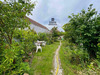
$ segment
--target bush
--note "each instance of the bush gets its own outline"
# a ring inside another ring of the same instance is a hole
[[[100,35],[100,15],[98,15],[96,10],[94,9],[96,8],[92,9],[92,4],[88,7],[88,11],[85,11],[84,9],[80,12],[82,13],[79,13],[76,15],[72,13],[72,16],[69,16],[70,20],[69,23],[68,23],[63,26],[63,30],[64,29],[66,33],[65,34],[65,39],[68,39],[72,42],[76,44],[83,44],[84,50],[88,50],[86,51],[88,52],[91,59],[94,58],[96,58],[96,54],[98,51],[98,49],[97,44],[99,43]]]
[[[87,51],[85,50],[84,50],[73,43],[70,43],[67,41],[62,45],[66,46],[67,51],[66,49],[67,53],[69,53],[69,57],[68,60],[69,60],[71,64],[77,65],[81,64],[82,68],[83,67],[87,64],[90,64],[88,63],[89,59],[89,56]]]
[[[26,62],[30,62],[29,61],[30,56],[29,53],[34,51],[32,50],[35,48],[34,41],[38,40],[37,39],[37,34],[35,33],[31,30],[30,29],[26,31],[27,30],[22,30],[16,29],[14,32],[15,35],[12,37],[14,37],[11,45],[8,44],[3,41],[2,42],[0,45],[0,51],[1,51],[0,53],[2,53],[0,57],[1,57],[0,62],[0,73],[1,75],[4,74],[8,75],[10,74],[14,75],[15,74],[23,74],[24,72],[28,72],[30,69],[29,64]]]
[[[12,43],[11,47],[7,44],[4,45],[5,49],[3,50],[1,63],[0,66],[0,74],[3,75],[3,74],[8,75],[13,74],[11,75],[18,74],[20,73],[20,74],[24,72],[23,68],[22,70],[22,64],[21,66],[22,62],[24,64],[22,61],[22,58],[24,54],[24,50],[21,49],[19,44],[17,42],[13,42],[13,45]]]
[[[43,33],[39,33],[38,36],[38,40],[41,41],[46,41],[46,44],[51,44],[55,41],[54,40],[52,36],[52,34]]]
[[[1,8],[0,15],[0,75],[19,75],[24,74],[22,73],[29,70],[28,65],[22,61],[23,57],[25,54],[27,52],[30,50],[32,50],[32,42],[28,39],[32,39],[31,35],[33,34],[29,32],[29,37],[24,35],[24,37],[22,37],[21,33],[19,33],[21,30],[19,32],[13,32],[18,28],[23,29],[29,26],[29,21],[27,21],[26,17],[25,19],[26,14],[28,15],[32,13],[30,13],[33,9],[35,4],[31,3],[31,5],[29,0],[28,1],[23,3],[23,1],[19,3],[20,2],[14,1],[8,0],[4,0],[4,2],[0,1],[0,10]],[[25,50],[25,44],[28,48],[30,46],[31,48],[27,51],[27,50]],[[27,65],[24,67],[28,67],[25,69],[23,69],[23,65]],[[12,37],[16,37],[15,36],[17,36],[17,37],[15,38],[19,38],[18,40]],[[22,41],[24,40],[24,42],[20,42]],[[17,33],[19,34],[15,34]],[[26,34],[28,34],[27,32]],[[29,46],[27,46],[28,44]],[[24,8],[26,9],[23,9]],[[20,35],[18,36],[17,35]]]
[[[48,38],[46,33],[38,33],[38,40],[43,41],[48,41]]]
[[[100,44],[99,42],[97,46],[98,46],[97,58],[100,62]]]
[[[88,53],[81,49],[76,49],[74,50],[73,51],[72,49],[71,54],[72,52],[70,62],[77,65],[82,64],[80,65],[84,64],[83,65],[87,64],[87,62],[89,59]]]
[[[31,51],[32,53],[34,48],[35,50],[35,46],[34,42],[37,41],[38,37],[37,34],[33,32],[33,31],[29,29],[30,30],[25,31],[27,30],[16,30],[15,33],[16,35],[14,37],[17,41],[18,42],[19,40],[20,45],[25,49],[23,49],[26,55],[28,55]]]

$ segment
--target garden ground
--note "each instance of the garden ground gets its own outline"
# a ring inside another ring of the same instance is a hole
[[[54,71],[53,66],[53,59],[56,49],[58,48],[59,42],[55,42],[54,44],[48,45],[47,45],[41,49],[43,50],[41,54],[40,50],[36,53],[34,53],[33,62],[32,60],[31,69],[29,75],[52,75],[53,73],[53,69]]]

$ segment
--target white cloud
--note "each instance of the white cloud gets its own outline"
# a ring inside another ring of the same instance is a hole
[[[69,18],[68,20],[68,16],[72,14],[73,13],[77,14],[79,12],[83,9],[85,9],[86,10],[90,4],[94,4],[93,7],[95,7],[97,10],[98,11],[100,12],[100,0],[30,0],[34,2],[34,1],[38,1],[36,3],[35,9],[33,9],[32,13],[34,14],[29,16],[29,17],[38,22],[44,25],[48,25],[50,19],[53,17],[55,18],[59,27],[63,26],[64,24],[68,22]]]
[[[50,19],[53,17],[55,18],[59,27],[63,26],[64,24],[68,22],[69,19],[67,18],[70,14],[71,16],[71,13],[77,13],[81,11],[83,9],[87,9],[90,3],[91,5],[91,3],[95,5],[93,6],[98,9],[96,10],[100,10],[99,6],[100,0],[84,0],[86,1],[82,0],[37,0],[38,2],[36,6],[36,10],[35,8],[33,12],[32,11],[33,15],[32,17],[31,15],[32,19],[33,19],[44,25],[47,25]]]

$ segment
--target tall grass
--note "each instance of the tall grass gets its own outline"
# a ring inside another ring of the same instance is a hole
[[[66,44],[63,40],[62,45],[60,49],[59,54],[61,61],[61,67],[62,65],[64,75],[77,75],[78,73],[78,71],[80,71],[85,67],[85,63],[87,63],[84,61],[88,60],[88,56],[87,52],[85,52],[81,49],[77,48],[74,44],[69,44],[68,42],[66,46]]]

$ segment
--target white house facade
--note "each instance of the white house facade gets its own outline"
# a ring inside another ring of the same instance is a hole
[[[29,18],[28,18],[31,23],[30,26],[31,29],[35,29],[33,30],[37,32],[35,33],[50,33],[49,29],[46,27],[35,21]]]
[[[41,27],[34,24],[30,24],[30,28],[33,29],[35,29],[33,30],[37,32],[35,33],[41,33],[39,32],[43,33],[47,33],[51,32],[47,29]]]

